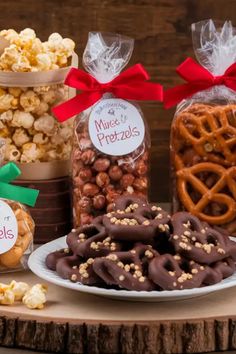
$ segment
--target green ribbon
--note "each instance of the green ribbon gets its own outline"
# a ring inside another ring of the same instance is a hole
[[[38,190],[22,187],[9,184],[18,177],[21,173],[20,169],[12,162],[10,162],[0,168],[0,198],[8,199],[16,201],[33,207],[35,205],[39,192]]]

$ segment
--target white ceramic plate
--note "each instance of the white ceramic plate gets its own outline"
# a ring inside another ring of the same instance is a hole
[[[54,284],[67,288],[90,294],[108,297],[119,300],[139,301],[146,302],[154,302],[173,301],[197,297],[201,296],[235,286],[236,286],[236,273],[230,277],[217,284],[200,288],[182,290],[164,291],[152,291],[148,292],[144,291],[133,291],[123,290],[105,289],[93,286],[87,286],[80,283],[74,283],[68,280],[63,279],[57,275],[57,273],[48,269],[45,264],[45,259],[48,254],[56,250],[67,247],[66,241],[66,237],[62,237],[43,245],[38,248],[30,255],[28,263],[30,268],[36,275],[45,280]]]

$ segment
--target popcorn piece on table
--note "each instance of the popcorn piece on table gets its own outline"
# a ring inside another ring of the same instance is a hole
[[[0,304],[3,305],[10,305],[14,304],[15,299],[15,295],[12,289],[9,288],[9,286],[1,288],[0,289]]]
[[[46,303],[46,296],[47,288],[45,285],[39,284],[35,284],[31,289],[27,291],[22,300],[22,301],[28,308],[33,309],[41,309],[43,308],[45,303]]]
[[[9,286],[9,288],[13,291],[15,298],[16,301],[21,301],[23,297],[29,289],[30,288],[28,284],[24,282],[17,282],[14,280],[12,280]]]

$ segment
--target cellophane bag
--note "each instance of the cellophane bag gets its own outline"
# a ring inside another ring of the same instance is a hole
[[[66,100],[75,94],[75,90],[70,89],[63,84],[65,78],[71,66],[78,66],[77,56],[74,52],[74,42],[68,38],[63,38],[57,33],[51,34],[47,41],[43,42],[37,37],[34,30],[27,28],[18,33],[13,30],[1,30],[0,35],[0,137],[5,138],[6,144],[4,160],[14,162],[20,165],[22,173],[21,177],[27,180],[38,179],[48,179],[68,175],[68,168],[72,145],[73,125],[71,121],[60,124],[52,114],[52,107]]]
[[[27,262],[30,254],[33,252],[33,242],[35,226],[34,220],[33,220],[27,207],[23,204],[19,202],[1,197],[2,192],[5,192],[4,188],[1,184],[0,203],[0,241],[1,245],[0,250],[0,273],[22,270],[28,268]],[[4,140],[0,139],[0,165],[3,160],[5,151],[5,144]]]
[[[181,102],[177,107],[176,113],[171,128],[171,151],[173,191],[173,211],[187,210],[213,226],[223,228],[232,235],[236,235],[236,92],[222,84],[218,84],[208,89],[199,92]],[[219,26],[209,19],[192,25],[193,43],[194,50],[199,63],[217,78],[225,72],[227,68],[236,61],[236,32],[229,21]]]
[[[109,210],[116,197],[124,194],[147,196],[148,182],[148,166],[150,143],[149,131],[141,111],[137,105],[128,101],[116,98],[111,94],[105,93],[100,101],[77,116],[75,120],[72,159],[73,209],[74,225],[86,224],[91,222],[93,218]],[[101,83],[106,83],[115,78],[128,63],[132,53],[134,44],[133,39],[114,34],[90,33],[88,41],[83,57],[83,64],[87,72]]]

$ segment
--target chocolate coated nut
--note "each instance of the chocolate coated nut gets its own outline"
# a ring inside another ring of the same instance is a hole
[[[111,179],[115,181],[119,181],[121,178],[123,174],[123,173],[120,167],[115,165],[116,166],[111,166],[108,173]]]
[[[82,197],[78,202],[78,204],[80,208],[83,213],[89,213],[91,212],[92,202],[90,198],[86,197]]]
[[[93,199],[93,204],[94,208],[99,210],[103,209],[106,203],[106,199],[104,195],[100,194],[98,195],[96,195]]]
[[[87,167],[88,168],[84,167],[86,168],[82,168],[79,172],[79,175],[78,175],[81,180],[85,182],[89,182],[90,181],[92,177],[92,173],[91,169]]]
[[[110,160],[106,158],[98,158],[94,163],[93,168],[98,172],[104,172],[109,168],[110,164]]]
[[[90,149],[85,151],[81,154],[81,160],[82,160],[84,164],[88,165],[92,164],[95,160],[96,155],[94,151]]]
[[[140,191],[144,191],[146,190],[148,186],[148,182],[146,177],[141,177],[139,178],[135,178],[134,183],[133,181],[133,186],[136,190]]]
[[[97,185],[101,188],[108,186],[110,182],[110,179],[107,173],[103,172],[100,172],[96,177],[96,181]]]
[[[84,196],[88,197],[92,197],[99,193],[99,189],[97,185],[90,183],[86,183],[83,188],[83,192]]]
[[[135,169],[134,173],[138,176],[145,176],[147,174],[148,170],[147,162],[146,164],[143,159],[139,160],[135,165]]]
[[[85,181],[84,181],[78,176],[74,178],[74,185],[78,187],[81,186],[83,186],[85,183]]]
[[[132,186],[133,183],[135,178],[134,175],[133,175],[129,173],[124,175],[123,175],[120,181],[121,186],[125,189],[130,186]]]

